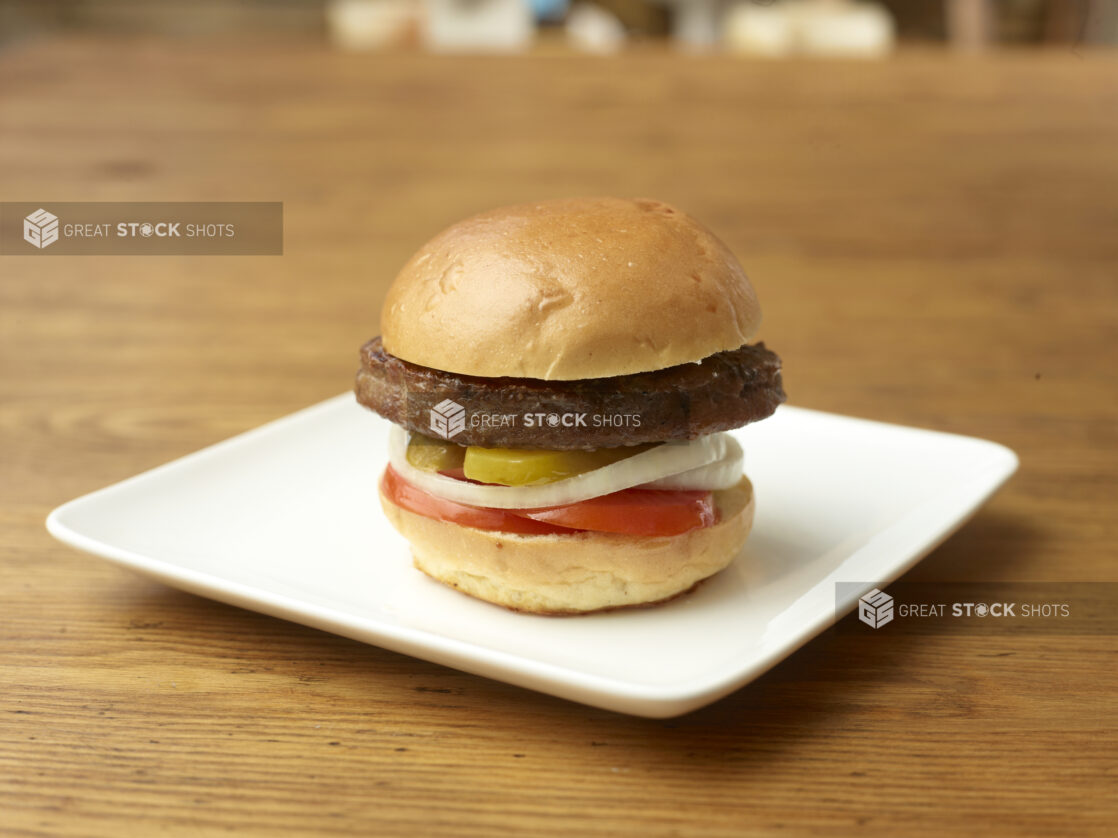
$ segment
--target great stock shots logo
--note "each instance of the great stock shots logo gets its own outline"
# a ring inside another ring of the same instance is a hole
[[[57,216],[41,208],[24,218],[23,229],[23,239],[38,249],[44,248],[59,240],[59,221]]]
[[[892,621],[894,617],[894,601],[892,597],[879,589],[875,588],[859,598],[858,614],[859,620],[875,629],[883,626]]]
[[[468,414],[465,407],[449,399],[445,399],[429,410],[429,428],[436,435],[444,439],[450,439],[466,429],[505,429],[522,427],[528,429],[569,429],[577,433],[577,429],[620,427],[641,428],[641,417],[637,414],[613,414],[581,412],[544,412],[500,413],[472,412]]]
[[[35,256],[81,256],[124,255],[147,256],[186,255],[283,255],[283,206],[281,202],[72,202],[51,200],[49,209],[39,202],[0,201],[0,255],[30,255],[33,247]]]
[[[464,430],[466,426],[466,415],[465,408],[452,400],[446,399],[430,410],[430,427],[433,432],[444,439],[449,439]]]
[[[1118,583],[1084,582],[1001,582],[997,583],[908,581],[899,580],[889,584],[889,593],[885,593],[871,581],[837,582],[835,588],[835,617],[841,631],[865,632],[859,622],[875,630],[889,624],[889,632],[916,633],[966,630],[1017,635],[1034,633],[1118,635]],[[844,620],[853,602],[856,606],[858,620]]]

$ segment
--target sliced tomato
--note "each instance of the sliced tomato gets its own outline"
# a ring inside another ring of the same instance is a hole
[[[547,523],[523,517],[506,510],[469,506],[435,496],[405,481],[390,465],[385,471],[381,481],[381,489],[387,498],[398,506],[423,516],[479,529],[522,534],[541,534],[572,533],[572,528]]]
[[[578,529],[646,536],[671,536],[714,524],[717,516],[710,491],[679,491],[630,489],[567,505],[531,510],[517,510],[516,514],[534,520]]]
[[[671,536],[714,524],[717,518],[711,491],[699,491],[630,489],[567,505],[536,509],[499,509],[470,506],[435,496],[409,483],[389,465],[383,476],[381,486],[383,493],[396,505],[427,517],[480,529],[525,534],[552,534],[586,530],[644,536]]]

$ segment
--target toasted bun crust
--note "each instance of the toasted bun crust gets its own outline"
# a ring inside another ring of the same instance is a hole
[[[760,322],[759,304],[744,271],[726,245],[692,217],[660,201],[585,197],[498,208],[452,225],[422,247],[401,270],[387,296],[380,327],[387,352],[415,364],[461,374],[489,377],[509,376],[553,380],[597,378],[662,369],[742,346],[755,334]]]
[[[521,535],[481,530],[435,520],[403,509],[381,494],[382,507],[393,526],[410,542],[415,566],[430,576],[469,595],[519,611],[546,614],[572,614],[654,603],[672,598],[726,567],[741,549],[753,524],[754,502],[751,482],[744,477],[734,488],[713,493],[721,520],[712,526],[669,537],[643,537],[587,532],[564,535]]]

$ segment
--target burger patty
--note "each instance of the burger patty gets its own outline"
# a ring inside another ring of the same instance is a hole
[[[780,358],[761,343],[719,353],[701,360],[655,371],[606,378],[560,381],[507,377],[487,378],[450,373],[408,363],[386,352],[379,336],[363,345],[355,389],[358,401],[389,420],[417,433],[446,438],[463,445],[564,450],[588,450],[674,440],[685,440],[738,427],[768,417],[786,397],[782,387]]]

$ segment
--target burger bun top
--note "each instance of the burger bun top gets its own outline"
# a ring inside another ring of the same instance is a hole
[[[663,202],[645,199],[583,198],[547,201],[495,209],[458,222],[431,239],[404,266],[388,292],[380,327],[386,351],[408,362],[453,373],[486,377],[512,376],[549,380],[572,380],[625,375],[693,362],[747,343],[760,326],[760,310],[752,285],[728,247],[695,219]]]

